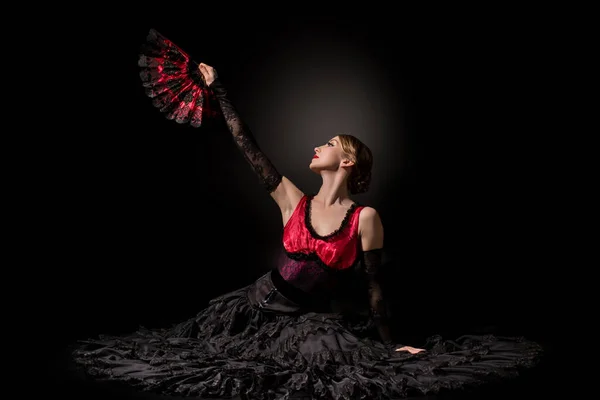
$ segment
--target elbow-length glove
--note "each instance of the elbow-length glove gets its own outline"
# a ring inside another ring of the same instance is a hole
[[[389,324],[389,315],[387,309],[387,305],[384,299],[381,287],[378,280],[378,274],[382,262],[383,248],[363,252],[363,265],[367,280],[370,316],[379,334],[381,340],[385,345],[389,347],[394,345]]]
[[[241,119],[236,109],[227,95],[227,91],[218,77],[208,86],[213,92],[218,100],[223,116],[237,146],[243,154],[246,160],[253,169],[262,184],[269,193],[273,192],[277,187],[282,179],[281,175],[259,147],[250,129]]]

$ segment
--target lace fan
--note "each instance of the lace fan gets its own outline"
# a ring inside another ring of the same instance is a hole
[[[198,69],[198,63],[191,60],[188,54],[164,36],[154,29],[150,29],[145,42],[141,47],[138,61],[138,65],[141,69],[139,74],[147,96],[152,98],[152,104],[169,119],[181,124],[189,124],[193,127],[200,127],[206,117],[217,114],[216,109],[210,100],[212,96],[203,79],[202,75]]]

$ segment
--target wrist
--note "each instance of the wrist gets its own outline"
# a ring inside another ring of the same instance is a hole
[[[223,99],[227,98],[227,91],[220,80],[217,77],[208,87],[217,97]]]
[[[216,87],[218,88],[222,87],[222,84],[219,78],[218,77],[213,80],[213,81],[209,83],[207,81],[207,86],[211,88],[215,88]]]

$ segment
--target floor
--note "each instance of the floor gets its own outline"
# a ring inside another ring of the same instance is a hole
[[[557,386],[559,382],[554,374],[558,369],[558,362],[554,348],[550,344],[546,344],[546,355],[538,367],[512,381],[467,393],[453,393],[430,396],[411,397],[410,399],[431,400],[471,400],[488,399],[492,400],[541,399],[559,396],[562,388]],[[53,357],[49,358],[48,378],[59,396],[64,399],[98,400],[103,399],[172,400],[181,400],[183,397],[161,395],[141,392],[110,383],[102,383],[91,381],[78,374],[72,372],[69,368],[68,358],[65,352],[58,349]],[[301,400],[306,397],[297,397]]]

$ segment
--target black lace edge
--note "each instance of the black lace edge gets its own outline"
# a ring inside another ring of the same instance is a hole
[[[314,238],[322,240],[326,240],[331,238],[339,234],[347,225],[351,216],[352,216],[354,212],[361,204],[355,202],[351,205],[347,211],[345,216],[340,225],[336,230],[326,235],[321,235],[316,232],[311,223],[311,202],[314,197],[314,193],[310,195],[307,195],[305,207],[305,225],[311,235]]]

